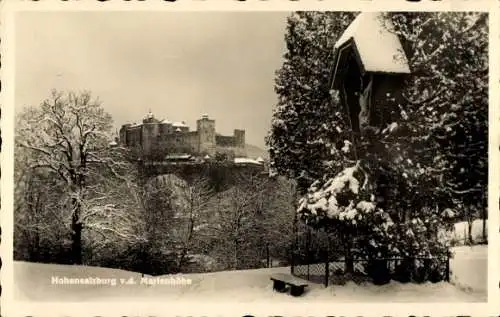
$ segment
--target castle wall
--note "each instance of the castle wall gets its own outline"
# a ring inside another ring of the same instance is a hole
[[[246,157],[245,140],[245,130],[234,130],[234,136],[228,136],[216,135],[216,152],[224,153],[226,154],[231,153],[231,156],[240,157]]]
[[[159,121],[152,117],[144,119],[142,124],[138,125],[125,124],[120,130],[120,142],[131,147],[138,147],[145,156],[156,155],[160,157],[166,153],[185,153],[197,155],[207,155],[214,156],[216,152],[226,153],[231,157],[241,157],[246,156],[245,145],[245,130],[234,130],[234,136],[227,136],[217,135],[215,131],[215,120],[210,119],[205,114],[201,119],[197,120],[197,131],[189,131],[189,127],[167,121]]]
[[[129,128],[129,127],[125,125],[123,126],[122,126],[119,132],[120,144],[125,145],[129,145],[127,141],[127,132]]]
[[[236,146],[236,141],[234,137],[232,136],[228,136],[216,135],[216,145],[222,147],[232,147]]]
[[[137,126],[133,127],[130,127],[126,132],[126,136],[125,143],[129,146],[142,146],[142,126]]]
[[[177,128],[178,129],[182,130],[180,132],[184,133],[188,133],[189,131],[189,127],[175,127],[175,132],[177,132]]]
[[[184,136],[184,141],[192,150],[191,154],[192,153],[198,153],[200,145],[199,144],[199,136],[197,131],[193,131],[186,133]]]
[[[195,130],[194,131],[185,133],[181,132],[176,132],[169,134],[165,135],[161,135],[157,144],[159,150],[165,151],[168,153],[183,153],[194,154],[198,152],[199,145],[198,144],[198,134]]]
[[[160,136],[162,136],[170,134],[174,132],[174,130],[172,126],[172,124],[166,123],[160,123],[159,126],[159,132]]]

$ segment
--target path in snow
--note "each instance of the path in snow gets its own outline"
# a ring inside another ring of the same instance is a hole
[[[14,262],[15,293],[16,299],[22,300],[51,301],[197,301],[224,302],[293,302],[316,301],[343,302],[478,302],[487,300],[486,295],[463,291],[449,283],[425,284],[420,285],[410,284],[402,284],[395,282],[382,286],[376,286],[371,284],[359,285],[352,283],[342,286],[334,286],[325,288],[320,284],[312,284],[309,290],[303,297],[295,298],[288,295],[274,292],[269,277],[274,272],[289,273],[289,267],[195,274],[173,275],[192,280],[192,284],[183,286],[159,285],[138,285],[128,286],[119,284],[120,278],[127,279],[131,277],[140,282],[141,274],[119,270],[91,267],[48,264],[39,264],[23,262]],[[74,285],[51,285],[51,276],[116,278],[118,282],[117,286]]]

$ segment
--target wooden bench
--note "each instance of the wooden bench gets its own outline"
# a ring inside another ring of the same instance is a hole
[[[287,291],[290,285],[290,294],[293,296],[300,296],[305,292],[305,288],[309,285],[302,280],[294,277],[290,275],[278,273],[279,274],[273,274],[270,279],[273,281],[273,290],[283,293]]]

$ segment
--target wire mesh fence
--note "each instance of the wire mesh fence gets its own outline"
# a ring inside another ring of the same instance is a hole
[[[349,280],[356,282],[368,281],[377,284],[384,284],[392,280],[403,282],[412,282],[419,283],[427,281],[436,282],[450,280],[450,270],[449,266],[450,254],[447,253],[432,257],[419,257],[415,256],[409,257],[365,258],[354,258],[347,262],[332,237],[324,232],[298,226],[296,239],[292,245],[291,260],[291,274],[315,283],[321,283],[327,286],[333,284],[343,284]]]

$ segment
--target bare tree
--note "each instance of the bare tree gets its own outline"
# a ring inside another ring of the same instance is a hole
[[[113,231],[117,234],[122,234],[116,226],[112,227],[110,219],[126,219],[126,208],[110,208],[105,201],[110,196],[108,190],[113,187],[99,186],[102,182],[108,182],[112,179],[119,179],[130,185],[130,179],[124,176],[131,170],[131,166],[124,158],[124,150],[110,147],[112,123],[112,117],[104,111],[99,100],[92,98],[90,92],[64,94],[54,90],[49,98],[41,103],[40,107],[25,109],[18,117],[16,128],[16,153],[22,153],[21,157],[26,160],[24,166],[25,170],[48,170],[64,184],[64,192],[69,198],[68,206],[71,231],[71,252],[72,263],[82,264],[82,234],[84,228],[100,231]],[[97,223],[96,218],[109,220]]]
[[[41,261],[52,261],[56,257],[64,257],[63,253],[66,246],[62,237],[69,232],[66,227],[64,220],[66,216],[64,211],[65,197],[59,183],[49,176],[50,174],[35,170],[31,170],[24,174],[23,179],[17,182],[15,193],[14,232],[14,256],[16,260]]]
[[[246,175],[239,180],[236,185],[225,191],[218,194],[218,205],[215,212],[216,216],[211,222],[209,226],[211,233],[211,239],[215,240],[215,249],[211,252],[223,264],[224,268],[237,269],[254,266],[258,262],[260,262],[261,234],[261,218],[263,198],[266,194],[264,185],[268,180],[257,174]]]
[[[149,179],[144,186],[142,196],[142,201],[143,217],[146,225],[145,230],[146,243],[144,244],[142,253],[144,270],[154,274],[163,274],[179,270],[178,255],[182,248],[179,236],[183,224],[185,220],[185,213],[188,203],[186,192],[188,185],[186,181],[172,174],[166,174],[157,176]]]
[[[266,198],[267,200],[265,205],[266,209],[265,221],[263,222],[264,232],[263,240],[267,243],[268,257],[272,258],[276,257],[282,260],[289,260],[290,256],[290,251],[295,235],[294,226],[294,222],[296,218],[296,185],[295,181],[282,177],[277,177],[269,183],[269,187],[266,191]]]
[[[180,269],[187,264],[189,253],[200,250],[199,240],[197,234],[208,226],[209,220],[211,217],[210,213],[213,211],[213,198],[215,194],[209,183],[208,179],[201,176],[197,177],[186,186],[184,193],[185,201],[186,203],[183,214],[181,216],[184,220],[179,229],[179,234],[180,252],[178,260],[178,266]]]

